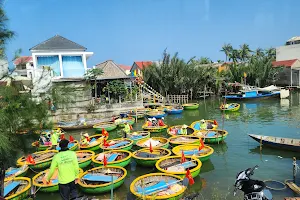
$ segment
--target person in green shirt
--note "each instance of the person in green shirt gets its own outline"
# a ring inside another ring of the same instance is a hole
[[[181,134],[183,135],[187,135],[187,128],[188,126],[184,124],[181,129]]]
[[[69,141],[65,139],[64,139],[60,141],[59,146],[61,148],[60,152],[56,154],[53,158],[48,175],[46,179],[47,183],[49,183],[50,179],[53,175],[54,171],[58,168],[59,191],[62,198],[64,200],[74,199],[78,197],[77,188],[76,190],[76,185],[78,181],[79,173],[79,167],[77,157],[75,152],[73,151],[69,151],[68,147]]]
[[[125,136],[123,137],[127,138],[127,134],[131,133],[130,132],[130,126],[127,121],[126,123],[125,121],[124,125],[124,129],[123,129]]]
[[[207,128],[207,124],[205,120],[203,119],[201,120],[200,121],[200,129],[202,130],[206,130]]]

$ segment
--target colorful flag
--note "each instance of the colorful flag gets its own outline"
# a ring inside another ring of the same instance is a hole
[[[109,135],[109,134],[103,127],[102,130],[102,135],[106,137],[110,136]]]
[[[150,151],[152,154],[153,150],[152,143],[150,141]]]
[[[31,154],[29,154],[26,159],[26,162],[31,164],[35,164],[35,162]]]
[[[69,137],[69,141],[72,142],[74,142],[74,140],[73,136],[70,135]]]
[[[106,168],[107,164],[107,160],[106,155],[104,155],[103,160],[103,164]]]
[[[186,176],[186,178],[188,178],[190,186],[191,185],[195,184],[194,183],[194,180],[191,174],[189,169],[187,169]]]
[[[199,151],[203,149],[204,147],[205,146],[203,141],[201,137],[200,140]]]
[[[186,159],[183,151],[182,150],[181,163],[187,162],[186,161]]]

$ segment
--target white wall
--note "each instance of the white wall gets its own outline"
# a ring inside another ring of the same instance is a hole
[[[1,60],[0,58],[0,79],[5,75],[8,73],[8,61],[6,60]]]
[[[300,59],[300,44],[296,44],[294,45],[290,45],[278,47],[276,49],[276,61],[289,60],[296,59]]]

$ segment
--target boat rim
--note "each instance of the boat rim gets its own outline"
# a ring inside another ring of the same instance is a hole
[[[225,133],[223,134],[221,134],[217,137],[204,137],[205,140],[206,139],[212,139],[216,138],[225,137],[228,135],[228,131],[224,130],[216,129],[208,129],[204,130],[199,130],[192,135],[197,136],[196,134],[199,132],[209,132],[207,131],[217,132],[221,131]],[[204,138],[202,137],[198,136],[199,138]]]
[[[186,174],[186,170],[182,172],[178,172],[170,171],[172,172],[163,169],[158,165],[163,161],[169,159],[179,159],[180,161],[181,157],[182,156],[170,156],[166,158],[162,158],[157,161],[155,165],[157,169],[165,173],[170,174],[174,174],[174,175],[178,174],[182,175]],[[194,161],[196,161],[198,163],[197,166],[190,170],[190,172],[193,172],[199,170],[202,166],[202,162],[198,159],[194,159]],[[187,158],[190,159],[191,159],[190,161],[187,162],[190,162],[192,160],[192,158]]]
[[[168,125],[165,124],[164,126],[153,126],[153,128],[149,128],[149,126],[143,125],[142,128],[147,130],[150,129],[163,129],[168,128]]]
[[[165,145],[168,144],[169,144],[169,139],[168,138],[160,137],[151,137],[149,138],[145,138],[141,139],[136,142],[136,145],[143,148],[148,148],[146,147],[145,147],[139,144],[140,143],[149,139],[151,139],[155,140],[156,138],[160,138],[158,139],[157,140],[161,141],[161,138],[164,142],[165,141],[161,146],[157,147],[152,147],[155,148],[160,148],[160,147]]]
[[[100,148],[107,150],[120,150],[122,149],[130,146],[133,145],[133,140],[126,138],[120,138],[118,139],[112,139],[107,141],[107,142],[111,141],[115,140],[113,141],[120,140],[118,141],[124,140],[128,140],[130,143],[124,146],[119,147],[115,148],[112,148],[104,147],[102,142],[99,146],[100,146]]]
[[[6,178],[3,179],[7,181],[12,179],[16,177],[18,177],[14,175]],[[28,171],[29,167],[29,166],[25,164],[23,166],[25,165],[25,169],[24,170],[23,169],[21,173],[23,173],[27,171]],[[8,169],[4,172],[6,173],[6,172]]]
[[[128,153],[128,155],[124,158],[120,160],[117,161],[107,162],[109,164],[114,164],[123,162],[130,159],[132,157],[132,153],[126,150],[109,150],[111,151],[107,151],[101,152],[105,154],[112,152],[119,152]],[[103,161],[100,161],[96,160],[96,158],[100,153],[95,155],[91,158],[92,160],[92,162],[100,164],[103,164]]]
[[[165,157],[169,157],[172,153],[169,149],[161,148],[156,148],[152,150],[160,150],[160,151],[162,150],[167,152],[169,154],[156,158],[158,157],[154,158],[145,158],[136,156],[135,154],[140,151],[144,151],[149,150],[150,152],[150,148],[144,148],[137,150],[132,153],[132,157],[136,159],[143,160],[158,160]]]
[[[88,188],[95,188],[107,186],[111,185],[112,183],[114,184],[124,179],[127,175],[127,170],[125,168],[117,166],[103,166],[99,167],[96,167],[88,170],[79,175],[79,179],[78,183],[81,187]],[[94,170],[99,169],[102,168],[108,168],[106,169],[113,168],[117,168],[122,170],[124,174],[119,178],[116,180],[112,182],[96,185],[88,185],[84,184],[81,182],[81,178],[88,173],[93,171]]]
[[[80,164],[92,159],[93,156],[95,156],[95,152],[90,150],[77,150],[79,151],[75,151],[75,152],[77,156],[77,152],[81,152],[85,153],[83,152],[89,153],[92,155],[90,157],[83,160],[79,162],[78,160],[78,164]]]
[[[173,147],[172,151],[174,154],[179,156],[181,152],[179,151],[182,150],[182,146],[183,148],[183,150],[187,150],[189,149],[184,149],[184,148],[188,147],[186,148],[197,148],[200,146],[198,145],[179,145],[175,147]],[[206,157],[212,155],[214,153],[214,149],[211,147],[207,145],[203,146],[206,147],[210,149],[210,151],[204,155],[200,156],[201,155],[197,156],[196,154],[196,157],[203,158],[201,157]],[[185,155],[185,157],[190,158],[194,155],[191,156]],[[177,152],[178,150],[178,154]]]
[[[21,162],[22,158],[26,159],[25,156],[20,157],[17,161],[17,164],[21,165],[21,166],[25,164],[28,164],[26,165],[30,166],[46,162],[52,160],[55,155],[54,155],[50,158],[48,158],[44,160],[36,162],[35,164],[27,163],[25,162],[27,161],[22,162],[22,160]],[[50,150],[46,149],[48,150],[35,152],[33,154],[37,155],[38,154],[42,154],[48,152],[46,153],[50,152],[53,152],[58,153],[58,151],[56,150]]]
[[[15,194],[12,195],[6,198],[5,199],[9,200],[23,193],[29,189],[31,188],[31,179],[27,177],[15,177],[12,179],[6,181],[19,180],[27,181],[28,183],[26,187],[22,189],[19,193]]]
[[[195,143],[193,142],[197,142],[195,141],[185,142],[185,143],[173,141],[171,140],[173,139],[181,137],[190,137],[190,138],[194,137],[198,139],[199,142],[200,138],[201,137],[194,135],[173,135],[173,136],[169,138],[169,143],[174,144],[186,144],[184,145]]]
[[[90,145],[86,146],[82,146],[81,143],[79,146],[81,150],[89,150],[87,149],[92,148],[100,144],[98,143],[95,144],[91,146]],[[99,136],[102,137],[104,136],[101,134],[96,134],[89,137],[92,138]],[[107,139],[108,137],[109,136],[105,136],[104,139]],[[100,143],[101,145],[101,142]]]
[[[130,185],[130,189],[131,193],[138,197],[152,197],[152,195],[142,195],[136,192],[135,190],[135,186],[136,182],[147,177],[152,176],[170,176],[177,179],[182,181],[184,179],[179,176],[173,174],[159,173],[151,173],[149,174],[148,174],[140,176],[133,180],[131,184]],[[179,195],[183,193],[187,188],[188,187],[183,186],[183,188],[179,191],[171,195],[164,195],[157,197],[154,198],[156,199],[167,199],[178,196]]]

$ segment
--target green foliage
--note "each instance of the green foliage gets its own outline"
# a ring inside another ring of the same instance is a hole
[[[128,93],[127,88],[124,82],[119,80],[113,80],[115,81],[111,81],[107,83],[106,87],[103,88],[103,92],[106,92],[110,94],[114,99],[119,99],[117,98],[125,96]]]
[[[93,68],[88,70],[87,70],[85,74],[84,75],[84,76],[86,80],[86,81],[91,82],[92,80],[94,81],[93,88],[95,91],[95,98],[97,98],[97,77],[101,76],[104,73],[102,69],[98,68]]]
[[[56,107],[59,108],[65,109],[66,108],[68,104],[76,102],[75,101],[74,88],[69,86],[68,83],[64,82],[61,82],[63,83],[52,85],[52,86],[49,91],[44,100],[51,100]]]
[[[5,47],[7,42],[14,37],[15,33],[7,28],[8,19],[4,10],[0,2],[0,58],[5,58]]]

